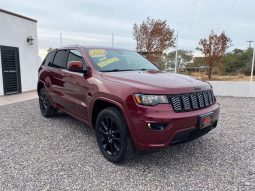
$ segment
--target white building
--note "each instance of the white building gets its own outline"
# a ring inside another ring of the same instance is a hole
[[[36,89],[38,69],[39,68],[40,60],[38,56],[37,24],[36,20],[20,15],[4,10],[0,9],[0,95],[6,95],[28,91],[34,90]]]

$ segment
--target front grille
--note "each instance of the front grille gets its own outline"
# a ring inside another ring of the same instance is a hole
[[[210,106],[214,104],[216,100],[212,90],[207,90],[205,91],[185,94],[171,95],[168,96],[173,108],[175,112],[184,112],[189,111],[202,109]]]

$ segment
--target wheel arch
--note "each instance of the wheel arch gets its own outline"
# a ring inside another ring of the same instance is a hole
[[[45,86],[44,82],[40,81],[37,83],[37,94],[39,95],[40,90],[45,87]]]
[[[106,98],[100,98],[96,100],[95,100],[93,104],[93,106],[91,112],[91,117],[90,115],[91,123],[92,127],[95,128],[96,120],[99,113],[104,109],[108,107],[114,107],[118,109],[122,114],[126,122],[129,134],[130,134],[130,137],[135,144],[135,137],[134,137],[131,129],[131,125],[128,119],[127,113],[126,113],[124,108],[120,103],[110,99]]]

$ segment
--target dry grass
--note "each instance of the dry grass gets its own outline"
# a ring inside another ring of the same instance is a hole
[[[212,77],[211,81],[248,81],[250,80],[250,76],[246,76],[242,74],[236,75],[230,76],[232,75],[219,75],[213,74]],[[191,76],[197,78],[195,79],[204,80],[208,80],[208,77],[206,73],[204,72],[187,72],[183,73],[183,74]]]

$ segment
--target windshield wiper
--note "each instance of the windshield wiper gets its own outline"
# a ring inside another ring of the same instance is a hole
[[[122,70],[118,69],[106,70],[100,71],[103,72],[114,72],[129,71],[157,71],[154,69],[149,69],[144,68],[140,69],[124,69]]]
[[[110,70],[104,70],[100,72],[115,72],[128,71],[133,71],[135,70],[127,69],[122,69],[124,70],[117,69],[114,69]]]
[[[143,68],[141,69],[137,69],[140,71],[157,71],[159,70],[153,69],[147,69]]]
[[[137,70],[142,71],[152,70],[154,69],[150,69],[142,68],[143,69],[139,69]]]

